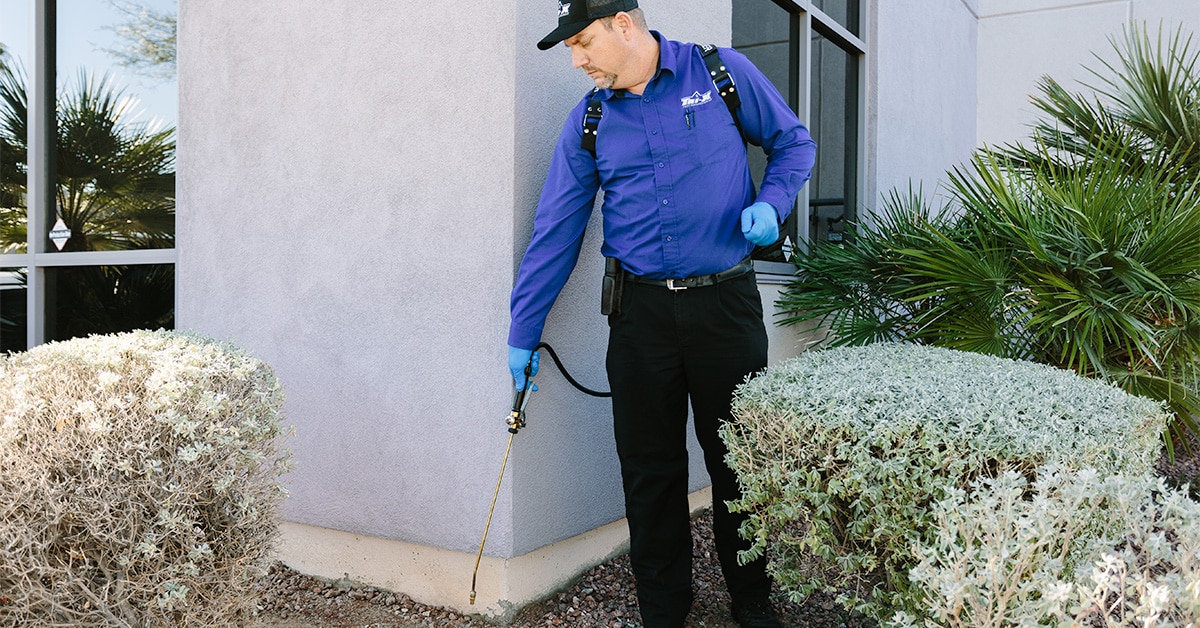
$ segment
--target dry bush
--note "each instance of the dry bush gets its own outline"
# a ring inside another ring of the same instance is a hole
[[[262,574],[278,529],[277,512],[285,494],[278,477],[288,469],[289,453],[280,449],[282,392],[270,367],[226,345],[185,334],[159,331],[98,336],[39,346],[29,351],[0,358],[0,625],[73,626],[184,626],[243,624],[255,601],[252,583]]]

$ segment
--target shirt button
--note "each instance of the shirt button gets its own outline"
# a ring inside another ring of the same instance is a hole
[[[671,236],[667,236],[666,239],[666,241],[671,242],[673,238]]]
[[[651,102],[651,99],[648,97],[644,97],[643,100],[643,102],[647,103]]]
[[[657,130],[653,130],[652,133],[652,135],[656,135],[658,134]]]
[[[664,167],[664,163],[662,162],[658,162],[657,166],[660,168],[662,168]]]
[[[663,205],[668,205],[669,203],[670,202],[666,199],[663,199],[662,202]]]

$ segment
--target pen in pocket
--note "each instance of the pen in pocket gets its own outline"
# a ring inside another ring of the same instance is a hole
[[[695,124],[694,109],[688,107],[685,111],[685,124],[689,130],[694,128]]]

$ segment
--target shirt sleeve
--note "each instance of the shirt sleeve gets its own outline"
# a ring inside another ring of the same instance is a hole
[[[756,201],[767,202],[775,208],[781,224],[791,213],[797,194],[810,177],[815,161],[817,145],[774,84],[743,54],[733,49],[721,48],[720,54],[735,82],[741,101],[738,116],[746,137],[753,144],[761,146],[767,157],[767,163]]]
[[[565,123],[554,151],[535,216],[533,233],[520,267],[510,300],[511,322],[507,344],[517,348],[532,349],[540,340],[548,314],[578,261],[585,231],[592,211],[599,186],[599,177],[594,156],[581,147],[583,113],[588,101],[586,97],[572,111]]]

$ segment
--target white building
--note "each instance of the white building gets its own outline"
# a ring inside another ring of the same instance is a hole
[[[179,0],[177,213],[174,250],[56,253],[47,239],[53,193],[45,150],[51,113],[44,64],[31,102],[29,246],[0,256],[0,268],[27,273],[25,345],[53,337],[52,279],[57,268],[155,264],[175,268],[175,325],[233,341],[274,365],[285,387],[295,454],[281,558],[310,575],[354,580],[410,594],[421,602],[498,615],[541,596],[620,549],[627,538],[608,402],[578,394],[545,359],[526,427],[516,438],[489,535],[474,608],[467,605],[471,571],[504,450],[511,388],[506,366],[508,298],[554,143],[568,111],[591,85],[561,48],[539,53],[534,44],[555,24],[555,0],[495,0],[480,3],[347,0]],[[1036,114],[1027,99],[1044,73],[1069,85],[1113,52],[1108,40],[1134,19],[1155,29],[1200,28],[1200,0],[640,0],[651,26],[670,38],[737,46],[761,66],[792,102],[819,143],[818,165],[789,226],[794,242],[838,236],[846,221],[866,218],[886,191],[912,183],[934,193],[946,170],[966,160],[977,145],[1022,139]],[[599,229],[593,224],[578,268],[551,315],[545,335],[580,381],[603,389],[606,325],[599,313]],[[53,39],[55,0],[2,0],[29,13],[34,60]],[[758,266],[763,302],[771,304],[790,267],[767,259]],[[779,360],[803,349],[795,329],[772,327],[772,357]],[[693,456],[693,490],[700,505],[707,482],[699,456]]]

